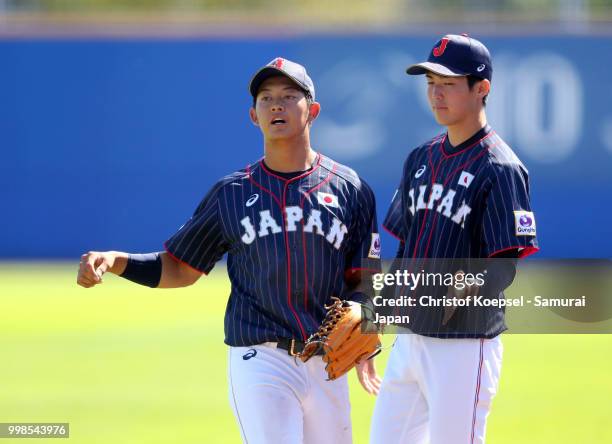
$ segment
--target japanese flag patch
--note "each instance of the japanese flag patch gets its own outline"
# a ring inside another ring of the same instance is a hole
[[[317,192],[317,195],[318,203],[329,207],[338,208],[339,206],[338,201],[338,197],[335,195],[327,193],[321,192]]]
[[[515,232],[516,236],[536,236],[536,225],[535,218],[533,212],[525,211],[514,211],[515,223]]]
[[[472,182],[475,176],[463,170],[459,178],[458,183],[459,186],[463,186],[466,188],[468,188]]]
[[[379,233],[372,233],[372,236],[371,243],[368,255],[368,258],[379,259],[380,259],[381,249],[381,244],[380,237]]]

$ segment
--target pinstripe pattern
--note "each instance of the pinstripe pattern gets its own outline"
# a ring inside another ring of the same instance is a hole
[[[473,415],[471,431],[470,444],[474,444],[475,433],[477,429],[476,425],[477,423],[477,413],[480,391],[482,379],[482,371],[484,360],[483,347],[484,349],[484,342],[482,338],[480,341],[479,362],[477,376],[475,395],[474,405],[473,410]]]
[[[516,235],[515,211],[531,211],[527,170],[514,153],[495,132],[488,126],[454,149],[443,134],[432,139],[410,153],[404,165],[401,181],[383,223],[384,228],[405,243],[403,258],[486,258],[506,249],[517,248],[522,258],[538,250],[536,236]],[[493,337],[506,329],[503,309],[491,308],[470,313],[472,317],[457,315],[456,330],[462,331],[461,337]],[[425,309],[411,314],[411,327],[413,331],[437,337],[458,337],[442,326],[436,310]]]
[[[319,154],[315,167],[303,175],[289,179],[279,177],[266,169],[262,161],[219,180],[202,201],[190,219],[165,244],[166,249],[179,260],[207,274],[222,256],[227,253],[228,274],[231,282],[231,291],[225,316],[225,343],[234,346],[248,346],[284,338],[305,339],[318,328],[325,314],[324,306],[332,295],[349,296],[344,277],[346,269],[367,267],[380,270],[379,259],[371,259],[365,264],[363,258],[368,258],[377,227],[374,196],[369,186],[351,169]]]

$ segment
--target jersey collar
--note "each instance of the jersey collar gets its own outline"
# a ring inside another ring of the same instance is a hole
[[[268,175],[280,180],[287,182],[288,181],[292,181],[306,177],[313,173],[320,167],[323,155],[322,157],[318,152],[312,167],[301,174],[295,176],[290,178],[283,177],[277,174],[266,166],[263,157],[258,162],[258,163],[262,171]]]
[[[473,135],[469,138],[460,144],[456,146],[452,146],[450,142],[447,133],[444,138],[444,142],[440,145],[442,153],[445,157],[449,157],[454,156],[470,149],[479,144],[483,140],[493,134],[491,127],[487,124]]]

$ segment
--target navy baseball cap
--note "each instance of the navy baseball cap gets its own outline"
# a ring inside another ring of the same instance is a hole
[[[492,66],[490,53],[484,44],[477,40],[470,37],[466,34],[458,35],[449,34],[440,39],[433,48],[426,62],[419,63],[408,67],[406,72],[411,75],[418,75],[430,72],[443,76],[456,77],[471,75],[484,79],[492,80]]]
[[[314,101],[315,97],[315,88],[312,80],[308,75],[305,68],[301,65],[281,57],[277,57],[257,72],[250,81],[249,89],[252,96],[256,97],[262,83],[270,77],[281,75],[287,77],[297,84],[299,88],[311,96]]]

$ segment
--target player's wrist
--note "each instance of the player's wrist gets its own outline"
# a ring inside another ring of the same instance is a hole
[[[123,252],[114,251],[110,251],[106,253],[107,259],[106,259],[109,265],[108,271],[114,274],[119,275],[123,274],[127,265],[128,254]]]

